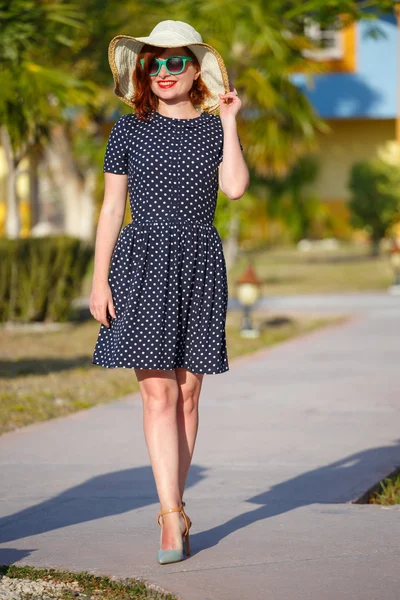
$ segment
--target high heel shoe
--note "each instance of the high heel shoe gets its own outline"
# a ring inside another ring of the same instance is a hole
[[[175,507],[164,511],[159,510],[157,521],[160,527],[162,527],[162,518],[163,516],[173,512],[179,512],[183,516],[185,523],[185,530],[182,535],[183,541],[183,549],[173,549],[163,550],[159,549],[157,557],[159,563],[164,564],[176,562],[183,560],[184,553],[187,557],[190,555],[190,551],[189,530],[192,523],[185,513],[184,508],[185,503],[182,503],[179,507]]]
[[[186,555],[189,556],[190,554],[190,543],[188,546],[188,551],[186,551],[186,538],[184,538],[183,541],[183,548]],[[192,522],[188,515],[186,513],[186,516],[189,522],[189,530],[192,525]],[[182,502],[182,506],[185,507],[186,505],[186,504],[183,500]]]

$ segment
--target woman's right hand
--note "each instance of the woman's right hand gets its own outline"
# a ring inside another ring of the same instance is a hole
[[[116,317],[112,295],[111,289],[107,281],[103,283],[99,283],[93,284],[90,299],[90,311],[93,317],[98,321],[108,328],[111,326],[108,319],[107,312],[115,319]]]

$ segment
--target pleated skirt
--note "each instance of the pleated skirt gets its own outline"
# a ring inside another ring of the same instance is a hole
[[[109,317],[110,328],[101,324],[93,356],[93,363],[108,368],[129,368],[171,370],[177,367],[184,367],[196,374],[218,374],[229,370],[226,342],[226,317],[228,298],[228,289],[226,267],[222,244],[218,231],[212,224],[175,217],[165,219],[150,218],[131,221],[121,232],[113,253],[109,275],[109,281],[114,303],[116,319]]]

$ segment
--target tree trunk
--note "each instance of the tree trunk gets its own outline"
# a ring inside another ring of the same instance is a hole
[[[378,257],[380,254],[380,244],[381,238],[373,238],[371,241],[371,256],[376,257]]]
[[[239,220],[239,215],[235,214],[231,217],[229,224],[229,231],[227,239],[225,245],[225,251],[224,251],[227,269],[228,270],[233,266],[237,258],[239,247],[238,241],[240,218]]]
[[[40,210],[39,182],[38,177],[38,158],[37,153],[31,152],[29,159],[29,178],[30,196],[31,218],[31,227],[35,226],[39,222],[41,217]]]
[[[96,182],[96,173],[95,169],[89,169],[86,173],[81,199],[81,238],[87,241],[92,241],[94,236],[95,203],[94,198]]]
[[[6,183],[7,203],[6,228],[6,237],[13,239],[18,239],[20,232],[20,225],[19,204],[16,185],[17,173],[17,168],[15,162],[14,155],[10,138],[9,133],[5,125],[2,125],[0,129],[1,135],[1,143],[4,149],[7,166],[7,179]]]
[[[64,218],[64,230],[66,234],[88,241],[92,241],[94,234],[94,197],[95,171],[89,170],[84,176],[80,173],[72,152],[71,144],[66,125],[62,124],[53,127],[51,131],[50,142],[46,150],[46,159],[52,174],[53,180],[62,199]]]

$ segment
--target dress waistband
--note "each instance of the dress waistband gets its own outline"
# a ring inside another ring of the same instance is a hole
[[[136,218],[131,221],[130,225],[141,224],[166,224],[167,222],[171,222],[180,225],[192,225],[200,227],[205,227],[209,229],[214,228],[213,224],[209,222],[190,219],[186,217],[174,216],[167,216],[163,217],[144,217]]]

